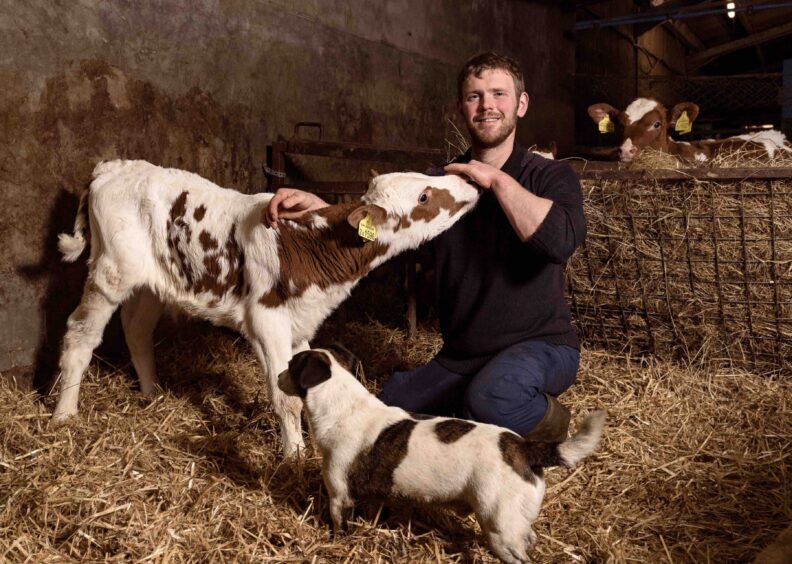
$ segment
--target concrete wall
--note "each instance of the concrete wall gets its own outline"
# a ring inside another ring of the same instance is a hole
[[[261,169],[267,146],[279,136],[290,136],[296,121],[321,121],[326,139],[399,146],[443,147],[452,130],[447,120],[455,115],[455,74],[463,60],[480,50],[492,49],[513,54],[523,63],[533,107],[520,125],[519,138],[524,144],[555,139],[562,148],[572,145],[574,46],[569,37],[574,21],[555,6],[518,0],[477,0],[465,3],[442,0],[320,0],[288,1],[180,0],[137,2],[126,0],[77,0],[70,2],[31,0],[24,2],[0,2],[0,191],[0,371],[35,365],[40,378],[51,372],[66,318],[78,300],[85,265],[62,265],[55,249],[56,233],[71,229],[78,195],[85,187],[96,161],[118,157],[138,158],[195,171],[220,184],[251,193],[267,188]]]

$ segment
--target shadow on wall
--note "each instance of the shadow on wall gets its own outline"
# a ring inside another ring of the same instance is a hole
[[[77,210],[78,198],[61,189],[51,212],[40,263],[19,266],[16,273],[32,283],[43,281],[46,285],[46,290],[40,304],[44,317],[36,352],[32,376],[32,388],[42,394],[49,393],[57,375],[57,369],[59,357],[59,346],[65,333],[67,319],[79,302],[87,272],[86,260],[88,252],[75,263],[63,263],[57,247],[57,237],[59,233],[72,230],[74,216]],[[106,337],[98,352],[101,356],[117,357],[120,352],[120,322],[116,316],[105,332]]]
[[[250,133],[251,109],[243,106],[223,107],[195,86],[176,98],[170,96],[149,83],[126,77],[123,71],[100,60],[83,60],[48,79],[37,105],[24,98],[2,100],[11,109],[0,137],[0,162],[9,186],[10,202],[5,212],[16,241],[0,257],[0,262],[13,265],[13,274],[8,278],[10,291],[33,284],[39,297],[39,307],[42,316],[36,354],[34,385],[40,391],[46,391],[57,374],[57,360],[67,318],[79,302],[86,271],[87,252],[74,264],[63,264],[57,248],[57,233],[72,231],[79,194],[88,186],[93,168],[98,162],[117,158],[144,159],[160,165],[193,171],[223,186],[233,187],[244,192],[253,192],[257,169]],[[114,321],[104,338],[111,346],[105,351],[123,350],[119,324]]]

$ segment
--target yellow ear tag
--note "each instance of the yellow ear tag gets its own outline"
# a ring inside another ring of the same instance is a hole
[[[675,124],[675,131],[683,134],[688,133],[692,131],[692,124],[688,116],[686,111],[683,111],[677,120]]]
[[[600,134],[611,133],[615,131],[615,127],[608,114],[605,114],[603,118],[598,122],[599,130]]]
[[[359,223],[358,228],[358,233],[360,237],[369,241],[373,241],[377,239],[377,231],[376,227],[373,223],[370,216],[366,215]]]

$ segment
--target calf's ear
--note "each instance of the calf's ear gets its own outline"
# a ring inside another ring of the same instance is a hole
[[[387,214],[386,210],[379,206],[371,204],[365,204],[355,209],[348,215],[347,220],[348,222],[354,229],[358,229],[359,223],[368,215],[371,219],[374,225],[377,226],[384,224],[387,218]]]
[[[674,106],[669,117],[669,124],[672,128],[683,112],[687,112],[688,119],[691,123],[695,120],[699,113],[699,107],[697,104],[690,102],[681,102]]]
[[[599,123],[607,115],[610,117],[611,121],[615,121],[620,113],[616,108],[606,103],[597,103],[589,106],[588,111],[589,115],[595,123]]]
[[[297,381],[301,389],[306,390],[319,384],[331,378],[331,361],[327,354],[317,351],[305,351],[299,353],[292,358],[289,363],[289,371],[294,379]]]

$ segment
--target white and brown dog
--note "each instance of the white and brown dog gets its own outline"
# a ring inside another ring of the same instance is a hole
[[[589,415],[578,433],[562,443],[532,443],[501,427],[452,418],[417,416],[396,407],[388,407],[366,390],[340,362],[341,358],[326,350],[309,350],[295,355],[279,378],[279,387],[287,394],[300,396],[303,400],[311,431],[323,457],[323,478],[329,494],[329,502],[334,528],[339,531],[343,524],[343,512],[362,498],[372,499],[405,498],[424,503],[463,502],[473,510],[495,553],[504,561],[510,563],[530,562],[527,552],[537,538],[530,526],[538,516],[545,491],[543,468],[561,465],[571,467],[594,451],[599,441],[605,419],[605,411],[596,411]]]

